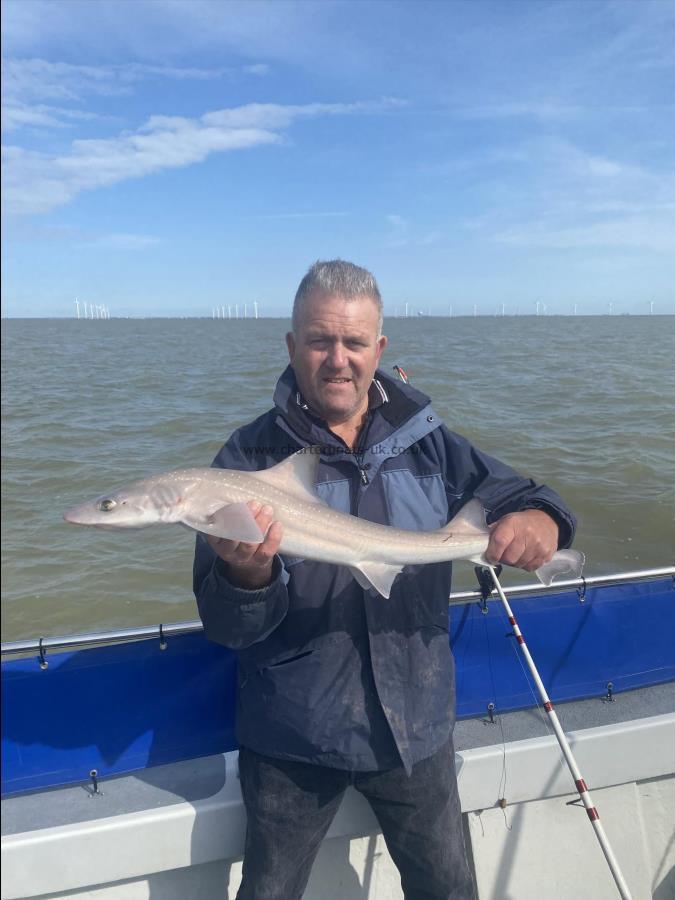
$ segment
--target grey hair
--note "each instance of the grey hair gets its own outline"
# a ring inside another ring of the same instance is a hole
[[[359,297],[368,297],[375,302],[378,312],[378,338],[381,334],[383,322],[383,305],[379,289],[375,277],[367,270],[352,263],[339,259],[325,261],[318,260],[309,269],[301,281],[296,293],[293,306],[292,321],[293,332],[298,331],[300,312],[303,302],[313,295],[336,295],[347,300],[355,299]]]

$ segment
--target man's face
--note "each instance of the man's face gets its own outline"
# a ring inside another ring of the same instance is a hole
[[[387,341],[383,336],[378,337],[378,311],[375,301],[366,296],[347,300],[337,295],[313,295],[305,301],[301,308],[297,330],[286,335],[290,360],[300,391],[312,411],[322,417],[331,426],[343,424],[362,415],[368,407],[367,394],[381,355]]]

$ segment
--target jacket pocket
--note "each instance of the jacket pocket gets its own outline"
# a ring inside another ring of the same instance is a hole
[[[256,682],[263,698],[276,704],[288,704],[306,709],[321,707],[328,709],[338,702],[339,685],[344,685],[358,675],[358,671],[352,671],[355,651],[350,637],[344,634],[327,636],[316,641],[309,647],[287,652],[258,664]]]
[[[313,648],[299,653],[294,654],[286,658],[281,659],[269,664],[262,668],[276,668],[296,662],[314,653]]]

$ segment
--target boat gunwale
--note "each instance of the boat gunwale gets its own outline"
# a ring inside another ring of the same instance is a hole
[[[86,633],[50,636],[3,642],[1,648],[1,659],[37,652],[41,655],[49,651],[120,644],[154,638],[162,642],[165,638],[202,632],[203,625],[200,619],[171,623]],[[506,595],[512,597],[524,595],[538,597],[573,589],[584,591],[588,588],[633,582],[642,582],[670,576],[675,580],[675,565],[666,567],[561,580],[547,586],[537,583],[519,584],[503,588]],[[448,601],[449,605],[460,605],[475,601],[481,601],[482,595],[479,589],[450,593]],[[493,589],[486,602],[499,601],[498,593]]]

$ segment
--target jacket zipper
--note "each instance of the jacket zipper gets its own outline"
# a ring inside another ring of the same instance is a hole
[[[354,456],[358,469],[360,477],[361,485],[365,487],[369,484],[369,479],[366,471],[371,465],[363,463],[365,452],[365,445],[369,428],[372,420],[372,411],[368,410],[366,420],[360,438],[360,445],[358,449],[354,451]]]

